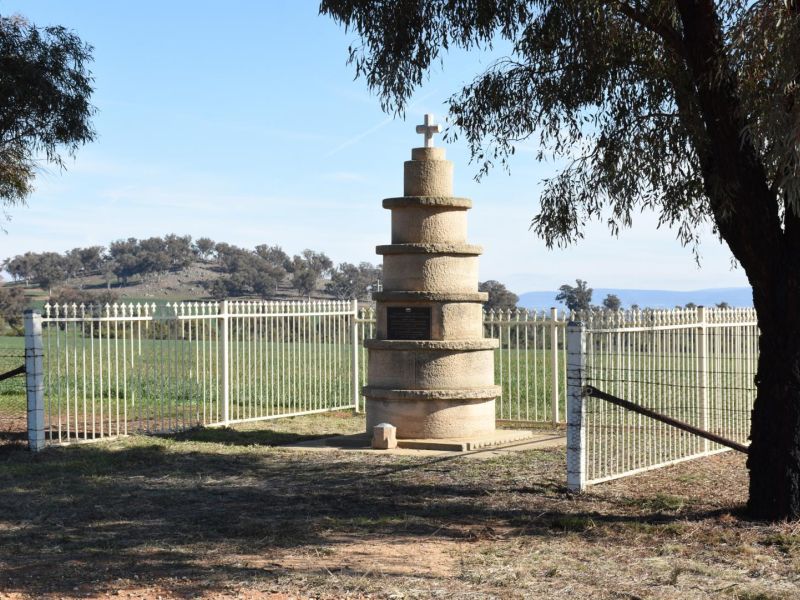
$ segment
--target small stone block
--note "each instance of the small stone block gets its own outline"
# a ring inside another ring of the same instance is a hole
[[[374,426],[373,431],[372,448],[377,449],[393,449],[397,447],[396,431],[396,427],[388,423],[382,423]]]

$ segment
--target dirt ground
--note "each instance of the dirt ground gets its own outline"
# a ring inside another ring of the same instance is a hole
[[[687,598],[787,599],[800,597],[800,524],[748,522],[741,514],[748,482],[742,457],[728,453],[597,486],[584,495],[566,492],[563,449],[526,451],[478,460],[456,455],[409,457],[344,451],[308,452],[274,446],[316,435],[354,432],[364,425],[360,418],[341,413],[265,423],[245,430],[203,430],[169,438],[134,437],[114,442],[51,449],[35,457],[22,450],[0,454],[0,598],[395,598]]]

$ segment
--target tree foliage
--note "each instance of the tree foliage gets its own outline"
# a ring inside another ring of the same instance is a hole
[[[368,262],[363,262],[358,265],[345,262],[340,264],[331,271],[330,280],[326,285],[326,290],[340,300],[356,299],[363,300],[369,300],[369,294],[382,280],[382,266],[376,266]]]
[[[603,307],[609,310],[616,311],[620,310],[622,303],[618,296],[614,294],[607,294],[605,298],[603,299],[602,304]]]
[[[63,168],[64,162],[62,154],[73,155],[80,146],[94,139],[95,134],[90,123],[94,110],[90,103],[93,79],[87,65],[92,61],[92,48],[81,41],[77,35],[62,27],[37,27],[18,16],[0,17],[0,199],[6,206],[24,202],[32,189],[32,182],[42,159]]]
[[[325,275],[329,274],[333,267],[333,263],[329,257],[323,253],[306,249],[299,255],[295,255],[292,259],[289,268],[292,275],[292,284],[302,295],[310,296],[313,291],[317,289],[320,279]]]
[[[586,280],[576,279],[576,285],[572,286],[565,284],[559,287],[559,292],[554,299],[566,305],[569,310],[574,311],[587,311],[591,309],[591,304],[593,289],[588,287]]]
[[[479,283],[478,291],[488,293],[488,299],[484,306],[484,310],[512,310],[516,308],[519,298],[516,294],[507,289],[505,285],[495,280],[488,280]]]
[[[449,48],[487,48],[498,42],[511,47],[507,57],[497,60],[449,99],[450,137],[463,136],[484,173],[497,163],[506,165],[520,142],[537,143],[539,159],[554,159],[560,170],[544,182],[532,228],[550,245],[563,245],[581,238],[587,220],[605,219],[614,233],[631,224],[637,210],[653,209],[663,225],[674,227],[682,243],[695,245],[699,225],[709,221],[744,269],[753,290],[761,337],[749,454],[751,514],[765,518],[800,518],[800,296],[800,2],[793,0],[444,0],[375,3],[368,0],[322,0],[321,11],[358,33],[360,43],[350,47],[350,59],[356,70],[379,95],[385,110],[401,112],[430,68]]]
[[[23,334],[23,314],[29,305],[29,300],[25,295],[22,289],[16,287],[0,286],[0,324],[3,329],[8,329],[13,333],[19,335]]]
[[[209,260],[215,248],[215,242],[211,239],[207,237],[201,237],[194,241],[192,248],[196,255],[202,260]]]
[[[207,286],[211,294],[219,299],[230,296],[252,296],[267,297],[274,292],[278,285],[286,276],[287,272],[282,265],[277,265],[265,258],[262,254],[225,243],[217,243],[216,248],[217,256],[221,269],[225,275],[211,282]]]

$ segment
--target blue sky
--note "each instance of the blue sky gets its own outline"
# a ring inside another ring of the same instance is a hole
[[[59,24],[71,28],[93,46],[97,141],[82,149],[63,174],[52,167],[41,173],[27,207],[10,208],[5,234],[0,234],[0,259],[26,251],[63,250],[128,237],[145,237],[175,232],[251,247],[261,243],[278,244],[291,254],[309,248],[325,251],[336,262],[379,262],[373,246],[389,242],[389,214],[381,208],[381,198],[402,194],[402,163],[422,140],[413,130],[427,111],[443,117],[445,99],[492,58],[461,53],[449,56],[416,95],[403,122],[380,112],[379,102],[346,64],[347,48],[356,38],[319,15],[316,1],[234,1],[106,2],[83,0],[0,1],[1,14],[20,13],[38,25]],[[480,279],[498,279],[517,292],[553,289],[580,276],[595,287],[686,289],[747,285],[742,269],[730,270],[730,253],[709,234],[701,248],[702,266],[698,270],[688,249],[681,248],[670,230],[656,230],[654,215],[642,215],[616,240],[602,223],[590,226],[585,240],[566,250],[549,250],[528,228],[538,202],[539,180],[555,173],[555,165],[535,163],[533,147],[519,147],[510,175],[498,169],[478,183],[465,146],[448,144],[448,158],[455,163],[455,194],[473,198],[475,208],[470,213],[470,241],[485,246]]]

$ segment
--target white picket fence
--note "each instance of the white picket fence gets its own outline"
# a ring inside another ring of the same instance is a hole
[[[722,451],[723,447],[691,434],[583,394],[583,387],[589,385],[602,391],[742,444],[747,444],[752,406],[755,396],[754,379],[758,356],[758,330],[755,311],[751,309],[698,309],[592,313],[580,316],[568,326],[568,440],[568,486],[574,490],[583,490],[586,486]]]
[[[366,382],[366,354],[362,341],[375,335],[374,309],[335,301],[283,302],[229,301],[167,304],[122,304],[102,306],[46,306],[44,315],[26,314],[26,352],[29,443],[35,450],[49,443],[85,442],[136,432],[173,432],[201,425],[212,426],[361,407],[361,388]],[[758,332],[754,310],[701,308],[664,311],[597,312],[571,318],[563,312],[491,311],[484,315],[485,336],[501,340],[495,358],[495,377],[503,392],[497,401],[497,423],[568,423],[568,487],[579,491],[589,485],[718,452],[722,447],[581,393],[587,385],[741,443],[746,443],[755,391],[753,381],[758,355]]]
[[[362,341],[374,336],[374,309],[346,301],[227,301],[157,304],[127,303],[101,306],[47,305],[42,315],[28,314],[26,323],[31,332],[27,344],[41,363],[39,380],[30,378],[29,414],[42,416],[29,419],[30,447],[40,448],[44,443],[84,442],[137,432],[174,432],[201,425],[213,426],[361,407],[360,389],[366,382],[366,354]],[[502,341],[496,355],[496,379],[503,392],[497,403],[498,422],[563,422],[565,415],[565,313],[552,310],[548,314],[517,310],[487,312],[484,319],[486,335]]]
[[[100,307],[71,305],[47,306],[40,318],[43,372],[44,435],[48,442],[62,443],[93,440],[136,432],[173,432],[200,425],[221,425],[357,407],[359,394],[357,338],[357,307],[352,301],[268,302],[227,301],[168,304],[160,307],[153,304],[117,304]]]

